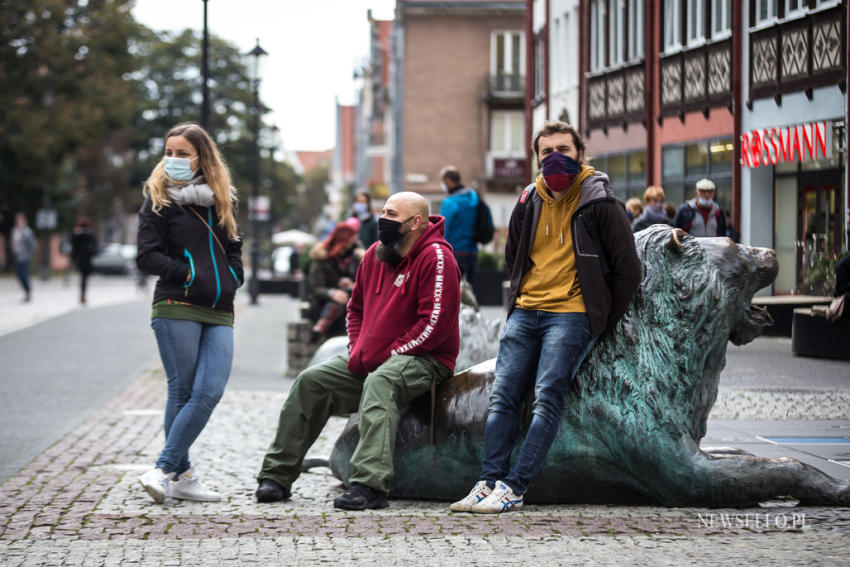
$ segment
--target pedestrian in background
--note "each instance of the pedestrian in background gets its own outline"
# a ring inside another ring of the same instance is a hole
[[[36,245],[35,237],[32,230],[28,225],[26,216],[22,211],[15,214],[15,224],[12,230],[12,252],[14,257],[15,269],[17,277],[25,293],[23,302],[29,302],[31,298],[30,269],[30,263],[35,251]]]
[[[367,191],[359,191],[355,193],[352,205],[352,217],[357,218],[360,224],[359,233],[359,243],[362,248],[367,249],[378,240],[378,221],[372,209],[371,200],[371,194]]]
[[[478,247],[474,233],[479,196],[476,191],[463,185],[459,171],[453,165],[447,165],[439,172],[443,191],[447,194],[441,204],[440,215],[445,218],[445,237],[453,249],[453,253],[460,269],[465,278],[477,293],[477,261]]]
[[[644,199],[645,207],[641,215],[634,220],[632,224],[632,228],[633,232],[637,232],[655,224],[670,224],[664,210],[665,195],[662,187],[653,185],[646,188],[644,195]]]
[[[677,209],[676,205],[670,202],[665,202],[663,206],[664,211],[668,221],[668,224],[673,225]]]
[[[91,230],[91,221],[86,217],[80,217],[75,224],[71,242],[71,260],[79,271],[81,276],[80,291],[80,303],[84,305],[87,303],[87,280],[93,270],[92,259],[97,253],[97,242],[95,237]]]
[[[311,318],[314,322],[312,342],[317,342],[326,338],[345,334],[345,310],[353,288],[358,262],[355,251],[359,236],[357,227],[349,221],[358,221],[353,217],[347,221],[338,223],[334,229],[326,239],[316,244],[310,251],[311,262],[308,277],[308,292],[311,305],[310,310]]]
[[[673,225],[684,230],[695,237],[710,237],[727,236],[726,216],[714,199],[715,195],[715,184],[706,177],[696,182],[696,197],[686,202],[679,207]]]
[[[415,192],[394,193],[385,204],[379,227],[380,243],[368,250],[359,268],[349,307],[348,323],[349,353],[301,371],[292,387],[281,411],[275,436],[264,458],[255,495],[258,502],[273,502],[290,499],[293,482],[299,477],[304,457],[321,432],[330,416],[357,412],[357,422],[360,438],[350,460],[351,471],[347,491],[334,499],[334,507],[350,510],[378,509],[388,506],[387,498],[393,477],[393,454],[401,409],[452,376],[459,348],[460,273],[443,237],[444,219],[430,215],[427,201]]]
[[[197,124],[185,123],[174,127],[165,137],[165,155],[155,167],[144,187],[145,198],[139,217],[137,264],[140,270],[159,276],[153,296],[152,325],[167,378],[168,391],[164,421],[165,445],[153,468],[138,479],[156,503],[160,503],[169,497],[190,500],[217,501],[221,496],[205,486],[191,466],[189,449],[204,427],[223,393],[230,374],[233,357],[233,303],[236,290],[243,282],[241,250],[234,209],[237,200],[228,169],[209,135]]]
[[[634,197],[627,200],[625,204],[626,212],[629,221],[632,222],[640,216],[643,212],[644,207],[640,199]]]

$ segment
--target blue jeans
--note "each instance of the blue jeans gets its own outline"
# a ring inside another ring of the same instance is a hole
[[[25,292],[25,293],[29,294],[31,290],[30,283],[30,261],[24,262],[15,262],[15,267],[16,275],[19,281]]]
[[[571,381],[594,343],[585,313],[556,313],[515,308],[507,321],[500,341],[486,424],[481,479],[491,485],[500,479],[517,494],[524,494],[530,481],[541,469],[558,429]],[[532,386],[534,393],[531,422],[514,465],[510,468],[510,460],[520,429],[520,413],[525,398]]]
[[[191,467],[187,452],[205,426],[213,410],[221,398],[228,380],[233,360],[233,328],[225,325],[214,325],[185,320],[158,318],[151,320],[167,379],[167,399],[164,422],[165,446],[155,466],[167,472],[175,472],[177,477]]]

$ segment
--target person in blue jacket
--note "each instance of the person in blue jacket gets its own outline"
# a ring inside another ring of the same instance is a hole
[[[449,165],[441,169],[440,176],[443,190],[447,195],[442,202],[439,214],[445,218],[445,237],[453,249],[454,256],[465,278],[477,293],[477,265],[478,245],[474,237],[476,214],[479,198],[476,191],[463,185],[460,174],[456,167]]]
[[[155,167],[144,185],[145,200],[139,214],[137,265],[142,271],[159,276],[153,296],[152,325],[167,379],[167,398],[164,420],[165,445],[153,469],[139,477],[139,481],[155,502],[160,503],[170,497],[189,500],[217,501],[221,496],[205,486],[191,466],[188,453],[223,394],[231,369],[233,357],[233,303],[236,290],[244,281],[241,257],[241,242],[237,229],[235,210],[237,198],[228,169],[209,135],[196,123],[183,123],[172,128],[165,137],[165,155]]]

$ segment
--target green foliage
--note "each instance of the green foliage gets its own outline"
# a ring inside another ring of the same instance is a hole
[[[0,0],[0,208],[25,211],[33,218],[47,188],[60,215],[60,230],[68,230],[75,217],[83,213],[94,218],[97,225],[121,227],[126,214],[139,209],[142,185],[163,152],[165,132],[179,122],[199,120],[202,99],[200,67],[201,35],[188,29],[180,33],[154,32],[132,19],[132,0],[26,0]],[[234,184],[245,202],[253,185],[253,90],[239,48],[215,36],[210,37],[210,82],[211,112],[209,129],[231,169]],[[302,215],[295,202],[295,189],[298,179],[291,167],[274,158],[274,152],[267,151],[260,164],[260,193],[270,195],[275,221],[289,215]],[[269,110],[260,102],[260,117]],[[114,233],[108,236],[120,239],[128,235]],[[239,209],[246,214],[246,201]]]
[[[811,254],[807,263],[804,282],[804,293],[825,296],[832,296],[836,287],[836,273],[835,268],[838,262],[850,253],[845,251],[837,255]]]

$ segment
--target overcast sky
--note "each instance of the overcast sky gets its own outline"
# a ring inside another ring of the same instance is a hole
[[[355,102],[355,84],[351,74],[368,56],[369,38],[367,11],[371,7],[375,19],[393,19],[395,0],[208,0],[208,25],[210,33],[228,40],[244,52],[250,51],[259,37],[260,45],[269,53],[260,90],[261,100],[273,110],[265,121],[279,126],[285,150],[323,150],[332,148],[335,142],[335,96],[343,105]],[[193,28],[200,32],[203,25],[203,0],[137,0],[133,12],[137,21],[155,30],[181,31],[186,28]]]

